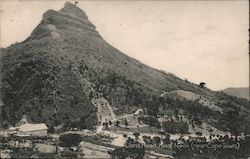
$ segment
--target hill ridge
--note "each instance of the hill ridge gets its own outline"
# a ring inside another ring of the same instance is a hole
[[[7,48],[3,49],[4,53],[1,59],[2,68],[2,99],[3,103],[2,110],[5,114],[3,120],[13,125],[26,113],[33,121],[51,123],[55,125],[63,124],[67,127],[74,126],[78,126],[82,128],[91,128],[97,124],[98,116],[98,108],[91,102],[101,98],[108,103],[108,108],[117,108],[114,112],[117,116],[131,113],[140,108],[147,107],[151,115],[156,116],[159,112],[159,106],[169,110],[169,103],[178,103],[175,108],[180,107],[192,115],[197,113],[201,119],[205,111],[210,111],[211,116],[207,120],[218,127],[216,122],[220,120],[219,116],[228,111],[226,104],[230,103],[233,110],[241,109],[245,111],[248,107],[246,101],[228,96],[221,92],[216,92],[206,88],[202,88],[186,80],[183,80],[169,73],[155,69],[140,62],[128,56],[117,49],[104,40],[98,32],[95,27],[88,19],[84,11],[70,3],[66,3],[62,9],[58,11],[50,10],[44,13],[43,18],[27,39],[23,42],[14,44]],[[187,101],[180,98],[174,99],[169,96],[159,97],[164,92],[170,92],[176,90],[181,90],[191,92],[201,96],[205,99],[223,109],[222,114],[211,110],[203,109],[202,105],[197,102],[194,112],[190,112],[183,106],[186,104],[190,105],[193,101]]]

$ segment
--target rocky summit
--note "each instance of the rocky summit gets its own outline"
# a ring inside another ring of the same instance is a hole
[[[156,117],[160,115],[173,114],[177,112],[183,112],[189,121],[203,121],[221,131],[231,131],[250,132],[249,121],[249,114],[250,110],[249,101],[226,95],[222,92],[217,92],[177,77],[170,73],[152,68],[124,54],[112,46],[104,40],[90,21],[84,11],[70,3],[68,1],[60,11],[50,10],[43,14],[42,20],[27,39],[20,43],[16,43],[6,48],[1,49],[1,70],[1,97],[2,101],[1,114],[2,120],[9,125],[13,125],[19,121],[23,115],[27,115],[33,122],[44,122],[55,126],[62,125],[68,127],[93,128],[99,122],[105,120],[116,120],[121,116],[132,113],[141,108],[147,108],[149,115]]]

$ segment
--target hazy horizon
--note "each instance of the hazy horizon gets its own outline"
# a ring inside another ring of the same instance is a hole
[[[248,42],[248,1],[164,1],[82,1],[78,1],[78,5],[87,15],[90,20],[96,27],[101,36],[112,45],[124,53],[152,67],[172,73],[179,77],[188,79],[188,80],[197,84],[202,81],[206,82],[207,86],[214,90],[219,90],[231,87],[249,87],[249,65]],[[42,14],[49,9],[60,10],[66,1],[0,1],[1,17],[1,36],[0,47],[6,47],[16,42],[20,42],[26,39],[32,31],[40,22],[42,18]]]

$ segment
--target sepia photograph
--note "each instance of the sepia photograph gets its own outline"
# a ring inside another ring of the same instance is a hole
[[[67,158],[138,159],[250,159],[250,128],[249,75],[249,1],[245,0],[104,0],[0,0],[0,158]]]

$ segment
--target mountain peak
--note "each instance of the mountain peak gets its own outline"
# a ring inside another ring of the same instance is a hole
[[[75,16],[81,18],[88,19],[87,16],[84,11],[79,8],[75,5],[69,2],[67,2],[63,5],[65,6],[59,11],[61,12],[68,15]]]
[[[70,32],[71,36],[73,32],[76,32],[76,34],[80,34],[85,33],[99,36],[99,34],[96,30],[96,28],[89,20],[87,16],[84,11],[79,8],[75,5],[69,2],[66,2],[63,8],[58,11],[54,10],[49,10],[43,14],[43,17],[41,22],[35,29],[32,33],[30,38],[28,39],[41,39],[42,37],[46,37],[50,36],[54,39],[63,39],[63,34],[66,32]]]
[[[68,7],[76,7],[76,5],[75,5],[70,2],[65,2],[64,6],[65,8]]]
[[[114,119],[116,115],[121,116],[128,114],[132,114],[135,110],[140,109],[147,108],[149,114],[157,117],[157,115],[165,115],[170,117],[177,112],[184,115],[184,119],[192,122],[197,118],[198,123],[205,123],[207,128],[214,127],[218,130],[236,132],[243,132],[250,133],[250,127],[248,126],[250,121],[249,115],[250,109],[248,101],[230,97],[223,93],[210,90],[181,79],[171,74],[160,71],[141,63],[121,52],[107,42],[99,35],[94,26],[88,19],[85,13],[75,5],[68,2],[60,11],[50,10],[45,13],[42,20],[26,41],[15,44],[5,49],[0,59],[1,67],[1,88],[0,88],[2,104],[0,114],[0,120],[12,125],[18,122],[24,114],[34,122],[44,122],[56,126],[63,124],[66,129],[77,126],[81,129],[89,128],[93,128],[105,119],[109,120]],[[133,126],[136,128],[139,123],[133,122]]]

